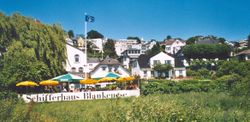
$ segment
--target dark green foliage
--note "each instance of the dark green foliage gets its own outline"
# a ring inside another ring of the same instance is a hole
[[[169,34],[166,38],[167,40],[172,39],[172,38]]]
[[[230,54],[231,50],[229,46],[220,44],[194,44],[192,45],[188,45],[183,48],[183,52],[184,56],[188,59],[200,59],[204,58],[209,59],[216,59],[214,58],[224,59],[230,57]]]
[[[148,50],[146,53],[146,54],[151,55],[155,55],[161,52],[161,48],[159,42],[155,42],[157,43],[151,48],[153,49]]]
[[[199,38],[203,36],[194,36],[196,37],[191,37],[188,39],[187,39],[186,43],[187,45],[194,44],[198,41],[199,41]]]
[[[134,37],[130,36],[128,37],[127,38],[127,39],[131,39],[136,40],[139,45],[141,43],[141,39],[138,37]]]
[[[240,62],[236,60],[232,60],[234,61],[224,61],[219,63],[218,67],[217,76],[220,76],[218,77],[225,75],[227,75],[236,74],[241,76],[244,77],[248,75],[249,75],[250,69],[250,63],[248,62]]]
[[[87,33],[87,38],[90,39],[103,38],[105,37],[102,35],[102,34],[95,30],[92,30]]]
[[[108,56],[112,58],[117,58],[118,57],[115,50],[115,44],[114,40],[110,39],[108,39],[104,46],[104,55],[105,57]]]
[[[31,18],[24,17],[19,14],[14,14],[10,16],[6,16],[0,13],[0,38],[1,52],[3,52],[3,56],[0,59],[0,67],[2,67],[0,70],[0,74],[5,77],[0,78],[1,82],[5,82],[10,84],[18,82],[24,80],[31,80],[38,81],[44,79],[50,78],[60,74],[64,72],[63,65],[62,63],[65,62],[65,45],[64,32],[59,25],[45,25]]]
[[[224,44],[225,44],[226,40],[226,39],[221,37],[219,38],[218,39],[219,43]]]
[[[150,80],[146,82],[142,82],[142,93],[145,95],[160,93],[161,94],[170,94],[174,93],[174,94],[178,93],[193,92],[204,92],[213,91],[216,87],[215,82],[210,80],[187,80],[181,81],[175,82],[177,81],[161,80]]]
[[[74,38],[74,34],[73,30],[69,30],[68,33],[69,38],[72,38],[70,39]]]
[[[171,70],[173,67],[169,64],[156,64],[153,68],[153,70],[158,72],[159,73],[161,78],[165,78],[168,76],[165,75],[164,77],[163,74],[164,73],[170,72],[168,71]]]

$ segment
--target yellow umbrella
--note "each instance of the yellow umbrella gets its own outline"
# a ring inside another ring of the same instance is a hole
[[[121,77],[116,80],[118,82],[124,82],[134,80],[135,78],[131,76],[127,77]]]
[[[107,82],[116,80],[116,78],[106,77],[99,79],[98,82]]]
[[[43,80],[45,81],[41,81],[39,84],[39,85],[46,86],[55,86],[59,85],[59,82],[58,81],[50,80]]]
[[[32,81],[23,81],[21,82],[16,84],[16,86],[40,86],[38,84]]]
[[[85,80],[80,80],[80,83],[83,84],[94,84],[98,83],[98,80],[90,79],[83,79]]]
[[[128,77],[125,78],[129,81],[134,80],[136,79],[132,76]]]
[[[116,80],[118,82],[126,82],[127,80],[127,78],[125,77],[121,77]]]

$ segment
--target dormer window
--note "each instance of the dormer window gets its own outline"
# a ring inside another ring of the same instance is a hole
[[[72,72],[76,72],[76,68],[74,67],[72,67],[71,70]]]
[[[78,69],[80,70],[78,71],[82,73],[83,71],[83,67],[81,67]]]
[[[77,54],[73,57],[75,58],[75,62],[79,62],[79,55]]]

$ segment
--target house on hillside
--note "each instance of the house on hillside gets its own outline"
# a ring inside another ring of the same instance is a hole
[[[129,49],[128,49],[121,53],[120,59],[121,59],[122,64],[125,68],[129,69],[130,67],[131,62],[132,62],[138,59],[138,58],[142,53],[142,51],[138,49],[135,49],[131,48]]]
[[[111,73],[115,73],[116,74],[120,76],[118,77],[126,77],[130,76],[130,72],[124,68],[123,67],[119,61],[118,60],[107,57],[97,65],[90,73],[91,78],[95,78],[96,79],[101,78],[107,76],[107,74]]]
[[[237,54],[235,55],[237,56],[239,60],[245,61],[250,60],[250,49],[246,50],[245,50],[241,52],[240,52]]]
[[[186,77],[186,69],[182,61],[178,59],[175,59],[171,54],[163,53],[165,52],[161,52],[157,54],[152,56],[143,54],[139,56],[138,60],[132,63],[132,67],[131,69],[132,75],[138,75],[142,78],[146,78],[146,79],[162,77],[161,75],[166,78],[168,79],[182,77]],[[164,71],[163,75],[161,72],[161,74],[157,71],[154,70],[154,67],[158,64],[164,64],[171,65],[172,67],[172,69],[165,71]]]
[[[162,45],[160,46],[165,45],[165,52],[172,54],[174,54],[178,52],[182,47],[186,45],[186,43],[177,39],[168,39],[170,40],[166,40],[159,45]]]
[[[68,43],[66,43],[66,54],[67,58],[66,60],[66,64],[64,64],[64,67],[67,72],[83,77],[84,77],[85,72],[88,73],[93,70],[95,66],[97,66],[100,62],[101,61],[97,58],[88,58],[87,63],[86,62],[86,56],[85,51],[78,48]]]
[[[132,48],[135,49],[141,49],[142,47],[142,45],[137,43],[137,40],[133,39],[122,39],[115,41],[115,50],[117,55],[120,56],[121,56],[121,53],[128,49]]]

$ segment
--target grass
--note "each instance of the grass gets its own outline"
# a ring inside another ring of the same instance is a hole
[[[190,93],[173,94],[153,95],[143,96],[136,98],[135,97],[129,98],[116,99],[98,100],[83,101],[63,102],[41,103],[24,104],[26,103],[18,103],[14,109],[11,116],[12,120],[18,120],[18,118],[23,118],[24,120],[37,121],[59,121],[57,122],[66,121],[76,121],[93,122],[134,121],[138,122],[139,121],[189,121],[244,121],[250,121],[250,105],[248,98],[240,97],[236,97],[230,96],[224,93],[215,94],[213,93],[196,93],[192,92]],[[20,114],[26,115],[24,117],[20,116],[19,112],[23,111],[27,111]]]

